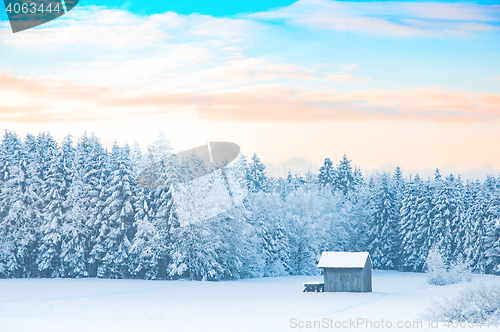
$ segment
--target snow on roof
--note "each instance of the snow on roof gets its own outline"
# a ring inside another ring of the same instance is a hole
[[[366,261],[369,257],[369,252],[340,252],[326,251],[322,253],[320,260],[318,264],[318,268],[364,268]]]

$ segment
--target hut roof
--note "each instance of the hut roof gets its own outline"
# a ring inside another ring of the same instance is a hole
[[[318,268],[363,268],[369,256],[369,252],[342,252],[324,251],[322,255],[318,264]]]

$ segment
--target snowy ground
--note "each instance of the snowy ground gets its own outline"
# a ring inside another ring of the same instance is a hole
[[[305,328],[307,321],[324,323],[323,319],[333,325],[336,321],[346,327],[349,320],[368,319],[372,321],[374,331],[454,331],[474,329],[447,328],[442,324],[437,328],[429,328],[429,322],[423,322],[423,328],[408,329],[396,327],[397,322],[415,321],[420,319],[420,315],[432,300],[453,294],[470,283],[437,287],[425,285],[425,274],[379,271],[373,271],[373,293],[360,294],[354,293],[302,293],[302,282],[323,280],[322,276],[303,276],[253,279],[221,282],[119,280],[85,279],[0,279],[0,331],[65,331],[107,331],[257,331],[333,331],[337,328],[314,328],[298,329],[299,321]],[[500,277],[490,276],[474,276],[473,283],[500,283]],[[500,331],[500,327],[475,327],[474,330]],[[340,330],[363,331],[367,326],[361,324],[356,328],[341,328]],[[383,318],[385,328],[375,328],[377,320],[380,325]],[[389,320],[394,326],[390,330],[386,326]]]

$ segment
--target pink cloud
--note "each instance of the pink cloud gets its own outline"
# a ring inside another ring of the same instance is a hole
[[[329,74],[329,72],[326,76],[326,79],[330,81],[337,82],[355,82],[368,83],[372,81],[369,77],[360,77],[348,74]]]
[[[289,6],[261,13],[253,14],[249,17],[264,20],[282,20],[290,24],[306,26],[313,28],[340,31],[348,31],[362,33],[395,36],[429,36],[452,35],[465,35],[485,31],[499,31],[498,23],[500,23],[500,5],[481,5],[469,3],[461,3],[445,4],[426,2],[415,3],[397,2],[374,2],[366,3],[330,1],[324,0],[300,0]]]
[[[395,120],[399,119],[438,122],[454,122],[467,123],[500,120],[500,95],[491,93],[479,93],[464,91],[449,91],[434,87],[398,90],[380,89],[354,90],[343,92],[332,90],[317,91],[301,87],[289,88],[272,85],[262,85],[222,91],[215,93],[139,93],[135,91],[121,91],[111,88],[82,85],[57,79],[13,77],[9,72],[2,72],[0,76],[0,96],[16,95],[14,99],[0,98],[0,120],[15,122],[64,121],[118,116],[122,113],[151,113],[162,112],[195,103],[199,111],[209,118],[242,121],[282,121],[309,122],[335,120],[343,121],[384,119]]]
[[[91,115],[90,111],[82,109],[78,112],[72,112],[77,104],[84,105],[94,104],[107,97],[115,91],[112,88],[100,86],[82,85],[75,84],[70,81],[45,77],[33,78],[35,77],[15,77],[11,75],[10,71],[5,71],[0,74],[0,117],[0,121],[22,122],[57,121],[62,121],[68,119],[95,118],[99,117],[95,115]],[[73,103],[73,107],[69,106]]]

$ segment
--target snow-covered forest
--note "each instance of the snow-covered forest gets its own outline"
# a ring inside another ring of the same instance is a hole
[[[425,262],[430,250],[440,250],[446,263],[464,262],[473,272],[500,274],[500,178],[489,177],[484,181],[463,181],[455,175],[441,175],[437,169],[433,179],[421,179],[418,175],[404,176],[398,167],[393,173],[366,175],[351,166],[351,161],[345,156],[336,164],[327,157],[317,174],[290,174],[285,178],[273,178],[266,175],[265,166],[255,154],[248,159],[241,155],[232,166],[244,171],[248,193],[243,202],[208,220],[180,227],[170,187],[159,190],[142,189],[135,184],[135,177],[141,167],[157,150],[170,151],[168,141],[161,137],[142,151],[138,145],[120,147],[116,144],[109,150],[105,149],[98,138],[92,135],[85,135],[75,143],[69,135],[60,145],[47,133],[21,138],[14,132],[6,132],[0,145],[0,277],[9,278],[32,277],[79,277],[219,280],[252,277],[319,273],[316,265],[322,251],[370,251],[375,268],[419,272],[425,270]],[[202,167],[192,161],[182,161],[183,168]]]

